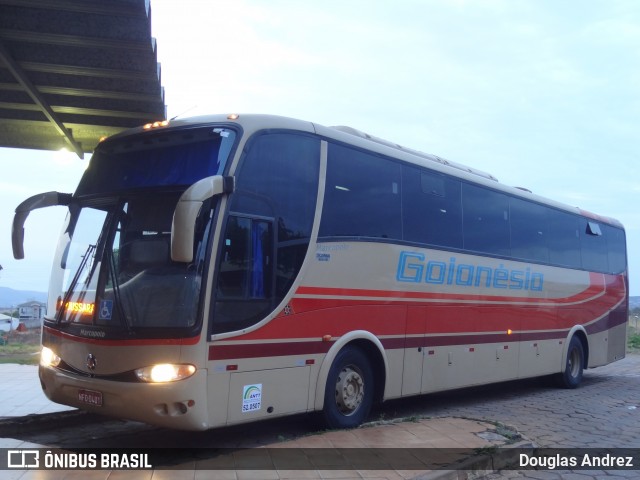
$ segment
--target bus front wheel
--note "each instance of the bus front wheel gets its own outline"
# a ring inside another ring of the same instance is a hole
[[[367,419],[373,403],[374,389],[373,372],[368,358],[360,349],[353,347],[346,347],[338,353],[329,371],[325,391],[323,414],[325,424],[330,428],[355,428]]]
[[[577,387],[580,385],[583,375],[585,360],[584,348],[582,342],[578,337],[574,335],[569,344],[567,351],[567,356],[563,372],[558,375],[558,382],[561,387],[572,389]]]

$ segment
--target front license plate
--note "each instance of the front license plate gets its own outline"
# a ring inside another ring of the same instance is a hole
[[[90,390],[80,389],[78,392],[78,400],[83,403],[95,406],[103,406],[103,396],[102,392]]]

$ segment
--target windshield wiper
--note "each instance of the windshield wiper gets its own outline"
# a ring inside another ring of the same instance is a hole
[[[57,316],[57,322],[58,324],[62,323],[62,319],[65,311],[65,307],[69,302],[71,297],[74,292],[79,279],[85,268],[90,257],[95,256],[96,245],[89,244],[85,253],[83,256],[79,266],[65,294]],[[86,294],[86,290],[84,290],[79,297],[79,301]],[[91,279],[91,272],[88,278]],[[90,271],[93,272],[94,268]]]
[[[110,276],[112,284],[114,300],[117,309],[122,323],[130,334],[132,330],[124,311],[122,304],[122,298],[120,288],[120,284],[116,274],[116,270],[117,266],[116,263],[115,256],[111,250],[108,255],[109,257],[110,269]]]

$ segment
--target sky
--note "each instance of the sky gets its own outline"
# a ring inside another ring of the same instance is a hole
[[[169,118],[212,113],[267,113],[289,116],[328,125],[347,125],[409,147],[492,173],[504,184],[528,188],[537,194],[622,221],[627,231],[631,295],[640,295],[640,175],[633,173],[640,157],[640,2],[633,0],[427,0],[362,1],[246,0],[151,0],[152,34],[156,39]],[[14,261],[11,253],[10,228],[14,207],[30,195],[51,190],[72,193],[87,162],[67,153],[0,149],[0,217],[5,233],[0,235],[0,287],[46,291],[51,261],[65,211],[61,207],[33,212],[26,223],[25,260]]]

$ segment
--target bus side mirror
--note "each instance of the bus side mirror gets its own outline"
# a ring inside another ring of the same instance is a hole
[[[47,192],[30,197],[24,201],[16,208],[12,226],[12,243],[13,255],[15,259],[24,259],[24,225],[27,218],[32,210],[53,206],[67,206],[71,204],[72,198],[72,194],[67,194],[56,192]]]
[[[178,201],[173,217],[171,233],[171,261],[189,263],[193,261],[193,249],[196,219],[205,200],[217,196],[234,192],[235,182],[234,177],[217,175],[202,179],[192,185],[183,193]]]

